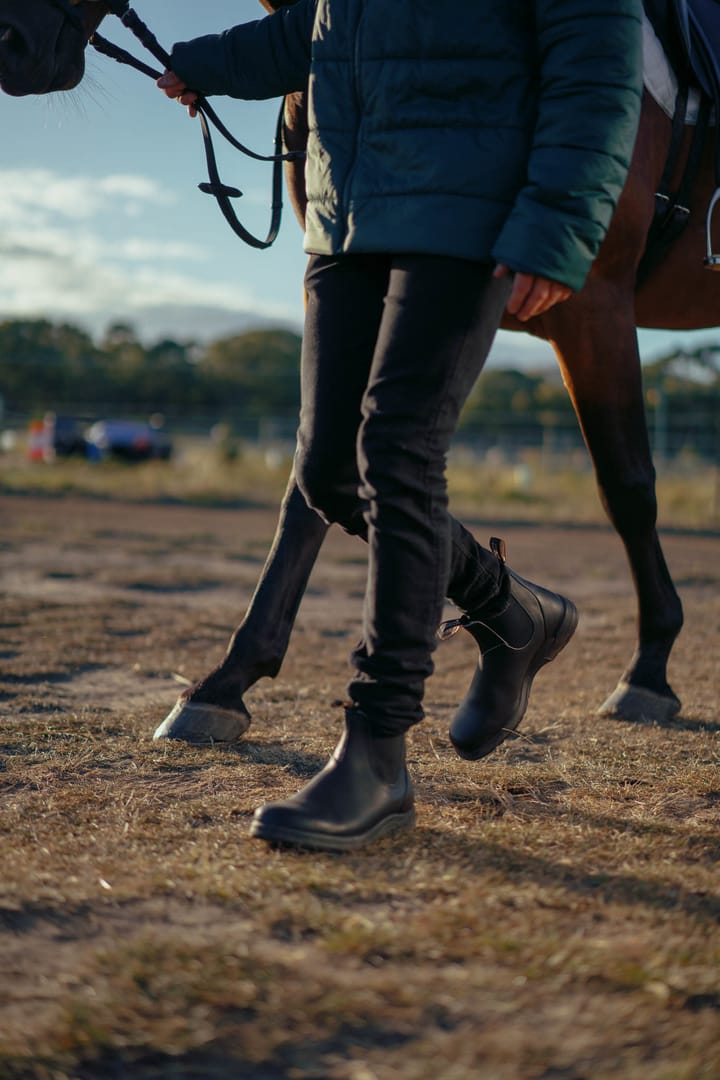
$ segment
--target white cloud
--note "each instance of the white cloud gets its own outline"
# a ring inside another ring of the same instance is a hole
[[[102,256],[103,248],[100,236],[90,231],[76,228],[71,229],[46,225],[27,225],[17,228],[3,228],[0,234],[0,258],[19,262],[24,258],[53,261],[58,260],[66,260],[79,263],[91,263]],[[12,281],[12,267],[10,267],[10,280]]]
[[[191,274],[175,271],[158,273],[156,269],[141,264],[130,270],[119,261],[103,261],[99,254],[100,246],[92,237],[86,237],[79,250],[69,251],[60,237],[48,241],[36,254],[30,249],[20,258],[0,260],[0,311],[5,317],[42,315],[50,311],[64,313],[69,317],[107,313],[110,319],[119,309],[142,316],[144,310],[162,306],[212,307],[233,312],[254,311],[266,318],[293,319],[297,315],[285,304],[261,300],[239,282],[203,281]]]
[[[166,188],[149,178],[131,174],[119,174],[101,178],[93,185],[99,192],[113,198],[119,196],[151,202],[175,202],[175,196]]]
[[[96,179],[63,176],[46,169],[5,170],[0,172],[0,317],[60,317],[96,328],[119,317],[135,323],[141,333],[144,324],[161,334],[163,318],[167,318],[167,334],[177,326],[180,311],[187,326],[207,327],[204,337],[212,333],[213,324],[225,327],[235,320],[241,323],[254,319],[297,323],[299,312],[288,303],[260,298],[231,271],[230,280],[207,278],[211,252],[203,246],[165,235],[155,219],[132,226],[117,224],[118,201],[144,209],[175,200],[159,185],[141,176],[110,175]],[[201,265],[207,269],[204,277],[197,272]]]
[[[196,245],[180,241],[150,240],[143,238],[129,238],[114,247],[113,256],[136,261],[147,260],[179,260],[185,262],[190,261],[205,260],[209,258],[209,253],[204,249]]]
[[[56,217],[65,220],[88,220],[104,212],[134,214],[145,205],[170,204],[175,201],[174,194],[152,179],[137,175],[112,175],[101,178],[64,176],[47,169],[0,169],[0,188],[2,195],[0,202],[0,225],[36,225]]]

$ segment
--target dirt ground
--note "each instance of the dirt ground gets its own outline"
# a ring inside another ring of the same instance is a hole
[[[664,534],[664,551],[684,604],[686,623],[671,660],[669,680],[684,704],[680,716],[662,725],[621,723],[595,716],[634,651],[635,600],[622,546],[609,528],[469,523],[483,543],[492,532],[506,538],[510,564],[523,575],[571,595],[580,609],[580,626],[569,648],[538,677],[522,732],[484,763],[461,763],[447,740],[447,724],[473,673],[474,651],[462,634],[440,645],[427,691],[427,720],[412,734],[410,758],[418,796],[418,829],[411,840],[392,839],[351,857],[275,853],[246,835],[253,808],[266,799],[291,793],[320,765],[337,738],[350,651],[358,632],[365,563],[360,543],[332,530],[312,578],[282,672],[246,695],[254,724],[239,747],[200,749],[150,740],[181,689],[217,663],[247,604],[273,534],[275,512],[135,504],[91,499],[0,496],[0,834],[4,852],[0,902],[0,1077],[169,1076],[307,1077],[358,1080],[414,1077],[573,1080],[606,1076],[679,1080],[720,1075],[718,833],[720,822],[720,539],[716,533]]]
[[[162,718],[184,680],[194,681],[222,657],[229,635],[245,611],[271,541],[275,523],[275,511],[210,509],[173,505],[148,505],[77,498],[0,497],[0,585],[6,626],[2,654],[2,713],[27,717],[56,710],[104,710],[121,715],[138,708]],[[577,704],[591,708],[612,690],[634,648],[635,601],[621,543],[609,528],[523,526],[469,522],[482,543],[499,530],[507,542],[509,563],[525,576],[571,595],[581,610],[581,622],[572,648],[554,667],[542,705],[557,715]],[[358,630],[365,570],[364,549],[358,541],[332,530],[304,598],[282,680],[293,681],[297,670],[305,670],[303,681],[322,680],[341,697],[348,672],[347,656]],[[669,679],[684,703],[683,718],[699,723],[716,719],[720,689],[720,664],[717,660],[720,533],[675,533],[663,537],[664,551],[686,609],[686,627],[670,660]],[[457,649],[445,644],[437,655],[437,683],[444,688],[447,667],[458,668]],[[430,683],[428,710],[444,717],[452,702]],[[587,649],[592,666],[583,668],[578,686],[568,687],[581,649]]]

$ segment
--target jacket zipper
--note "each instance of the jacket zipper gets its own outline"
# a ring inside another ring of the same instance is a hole
[[[340,250],[344,248],[348,233],[348,224],[350,192],[359,154],[360,132],[362,121],[362,96],[360,82],[360,30],[365,12],[364,8],[365,0],[358,0],[359,9],[354,29],[352,83],[354,104],[357,117],[352,154],[343,186],[342,199],[340,209],[342,216],[342,230],[340,240]]]

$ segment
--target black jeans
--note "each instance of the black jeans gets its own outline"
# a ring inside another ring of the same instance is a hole
[[[432,655],[446,594],[466,612],[483,606],[497,596],[501,571],[497,560],[448,514],[445,472],[448,447],[462,407],[486,359],[510,291],[509,279],[493,279],[491,265],[437,256],[342,255],[310,257],[306,275],[307,305],[302,362],[302,401],[295,468],[298,484],[309,504],[326,519],[368,539],[369,560],[361,642],[351,656],[356,673],[348,687],[350,699],[366,712],[377,734],[398,734],[422,719],[424,681],[433,671]]]

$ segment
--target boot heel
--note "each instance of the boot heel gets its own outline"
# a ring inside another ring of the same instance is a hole
[[[550,649],[545,652],[544,662],[549,662],[556,658],[569,642],[577,627],[579,619],[579,613],[574,603],[568,599],[565,599],[565,609],[559,626],[553,638],[549,643]]]

